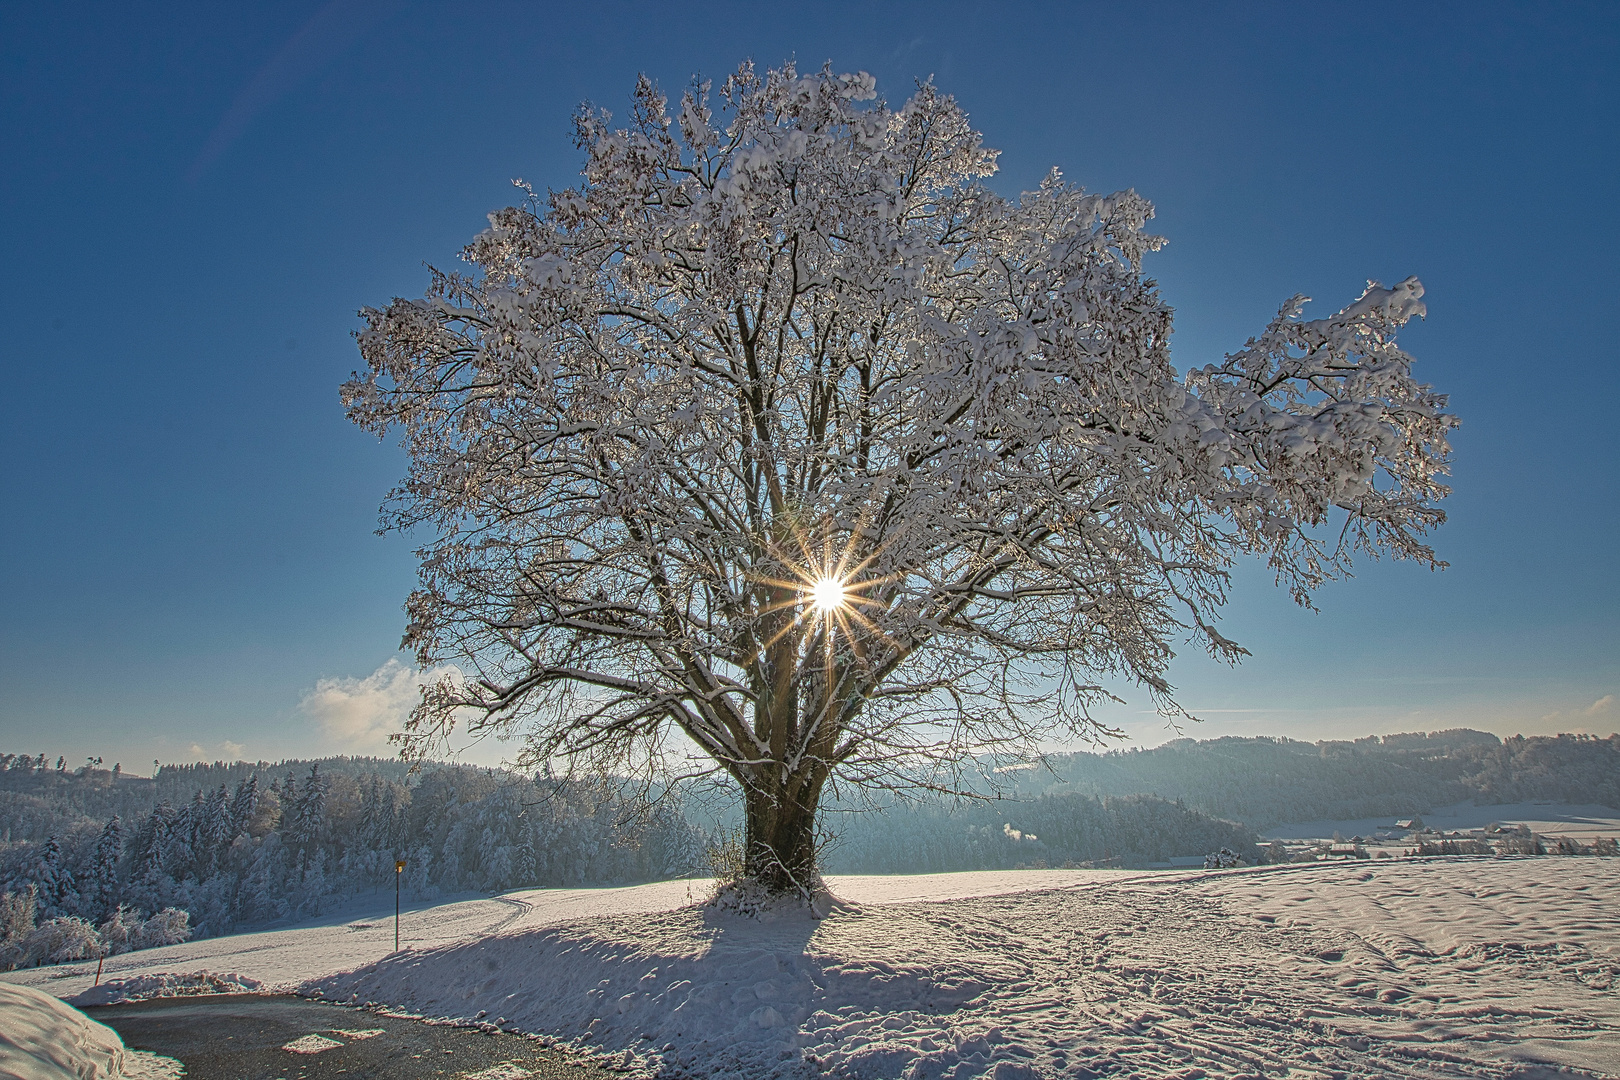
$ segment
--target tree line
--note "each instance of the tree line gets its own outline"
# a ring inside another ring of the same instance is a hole
[[[73,810],[74,798],[31,794],[23,823],[5,820],[13,835],[49,826],[49,836],[0,842],[0,886],[15,909],[27,895],[39,920],[74,918],[94,927],[115,919],[119,925],[171,909],[189,913],[191,931],[207,937],[241,927],[318,914],[340,898],[392,884],[397,859],[407,862],[401,885],[414,897],[526,887],[618,884],[680,876],[701,865],[705,837],[684,818],[675,793],[647,805],[609,782],[591,783],[457,766],[440,767],[403,780],[343,761],[336,770],[316,761],[300,772],[247,768],[234,784],[198,785],[183,803],[161,799],[141,814],[96,820]],[[61,785],[62,789],[99,783],[106,778],[87,773]],[[222,770],[202,768],[192,771],[192,780],[212,780]]]

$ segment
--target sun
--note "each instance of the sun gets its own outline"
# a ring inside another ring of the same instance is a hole
[[[769,553],[782,576],[747,575],[767,590],[760,614],[781,611],[792,612],[758,648],[769,649],[791,634],[822,642],[832,663],[835,637],[859,663],[866,663],[866,654],[877,641],[887,642],[883,649],[898,648],[871,615],[881,618],[891,600],[884,588],[903,578],[904,574],[873,574],[873,566],[894,538],[874,543],[863,519],[850,532],[840,552],[835,549],[832,533],[812,535],[794,528],[778,541],[769,541]],[[868,553],[858,551],[865,546],[873,547]]]
[[[844,584],[838,580],[827,576],[815,581],[810,592],[814,608],[822,614],[830,614],[846,605],[846,594]]]

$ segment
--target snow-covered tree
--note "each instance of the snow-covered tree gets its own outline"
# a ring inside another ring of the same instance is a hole
[[[177,867],[171,860],[178,857],[175,835],[180,817],[166,801],[160,801],[141,823],[130,846],[131,852],[127,899],[151,909],[169,901],[176,888],[175,874]]]
[[[245,922],[261,921],[282,917],[288,911],[285,852],[277,832],[269,832],[252,852],[243,877],[236,893],[235,918]]]
[[[190,939],[192,932],[189,923],[189,912],[172,907],[168,907],[147,919],[134,934],[132,943],[134,948],[148,948],[180,943]]]
[[[217,868],[235,834],[229,812],[230,798],[223,783],[208,794],[203,803],[202,816],[197,828],[199,861],[199,876],[207,876]]]
[[[22,890],[0,894],[0,971],[10,970],[24,963],[27,955],[26,942],[35,929],[38,910],[38,889],[31,884]]]
[[[94,926],[79,917],[66,916],[47,920],[34,929],[23,944],[22,964],[60,963],[96,957],[104,954],[104,945]]]
[[[172,821],[170,830],[162,847],[161,859],[163,865],[177,882],[198,876],[203,851],[201,837],[204,812],[203,792],[197,791],[190,801],[176,811]]]
[[[228,832],[229,839],[233,840],[243,834],[253,835],[262,799],[258,786],[258,778],[255,774],[239,782],[233,795],[227,813],[229,825]]]
[[[33,880],[38,886],[40,902],[46,911],[61,914],[73,908],[78,897],[75,879],[64,853],[60,839],[52,834],[40,850],[33,875]]]
[[[104,826],[95,846],[82,891],[82,902],[87,913],[103,918],[118,906],[118,868],[124,852],[123,826],[119,816],[113,815]]]
[[[135,948],[142,922],[140,912],[120,903],[99,926],[98,931],[109,955],[118,955]]]
[[[1153,207],[1133,191],[1093,195],[1051,176],[1015,201],[985,186],[997,162],[953,99],[926,83],[898,109],[877,101],[870,76],[742,68],[719,89],[695,83],[675,108],[644,78],[625,128],[587,110],[576,123],[586,162],[581,185],[499,211],[465,252],[472,274],[435,274],[427,297],[367,310],[359,342],[366,365],[342,390],[351,419],[371,431],[401,432],[411,471],[384,512],[391,528],[431,527],[405,638],[425,667],[455,662],[467,674],[428,686],[403,739],[421,754],[457,723],[525,732],[529,764],[559,756],[613,769],[660,754],[677,728],[743,789],[749,872],[773,891],[804,889],[814,873],[813,816],[828,783],[948,785],[967,755],[1028,753],[1041,738],[1094,739],[1105,676],[1135,681],[1170,715],[1178,712],[1167,669],[1183,636],[1229,662],[1245,651],[1215,629],[1235,559],[1259,555],[1302,603],[1359,551],[1437,562],[1421,537],[1441,520],[1450,427],[1444,397],[1416,381],[1395,330],[1424,309],[1418,280],[1368,290],[1336,315],[1305,320],[1299,295],[1240,350],[1184,372],[1171,365],[1172,311],[1142,267],[1163,240],[1144,231]]]
[[[284,817],[283,829],[290,843],[307,848],[318,841],[325,827],[326,784],[319,774],[319,764],[314,764],[302,787],[293,792],[288,790],[293,786],[290,780],[283,793],[292,795],[292,803]]]

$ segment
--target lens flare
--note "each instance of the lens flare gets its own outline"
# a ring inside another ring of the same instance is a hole
[[[829,614],[843,607],[846,602],[845,588],[842,582],[832,578],[821,578],[814,583],[811,592],[812,601],[816,610],[824,614]]]

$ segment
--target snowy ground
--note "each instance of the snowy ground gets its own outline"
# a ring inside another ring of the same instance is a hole
[[[423,1015],[483,1019],[627,1054],[624,1063],[696,1077],[799,1077],[825,1072],[860,1077],[1026,1080],[1035,1077],[1465,1077],[1620,1076],[1620,859],[1542,857],[1402,860],[1281,866],[1239,871],[1147,874],[1065,871],[833,879],[846,905],[823,922],[792,916],[756,922],[686,904],[686,882],[629,889],[526,893],[434,909],[407,923],[407,951],[391,957],[392,926],[310,928],[208,941],[125,958],[147,971],[237,971],[276,986],[303,980],[329,998],[380,1003]],[[6,976],[70,994],[79,982],[41,970]]]
[[[101,983],[154,978],[166,973],[240,974],[249,989],[291,993],[308,980],[361,967],[394,951],[394,912],[391,895],[351,906],[343,917],[325,919],[292,928],[228,936],[121,954],[105,960]],[[401,947],[418,951],[478,940],[494,935],[589,921],[605,916],[667,911],[698,902],[711,890],[708,880],[680,880],[633,887],[529,890],[405,910],[401,922]],[[900,903],[916,900],[938,900],[1060,886],[1128,874],[1116,871],[1055,870],[909,876],[851,876],[830,878],[839,894],[861,903]],[[96,964],[80,963],[0,973],[0,979],[38,987],[70,999],[92,988]],[[84,1004],[101,1003],[89,997]]]

